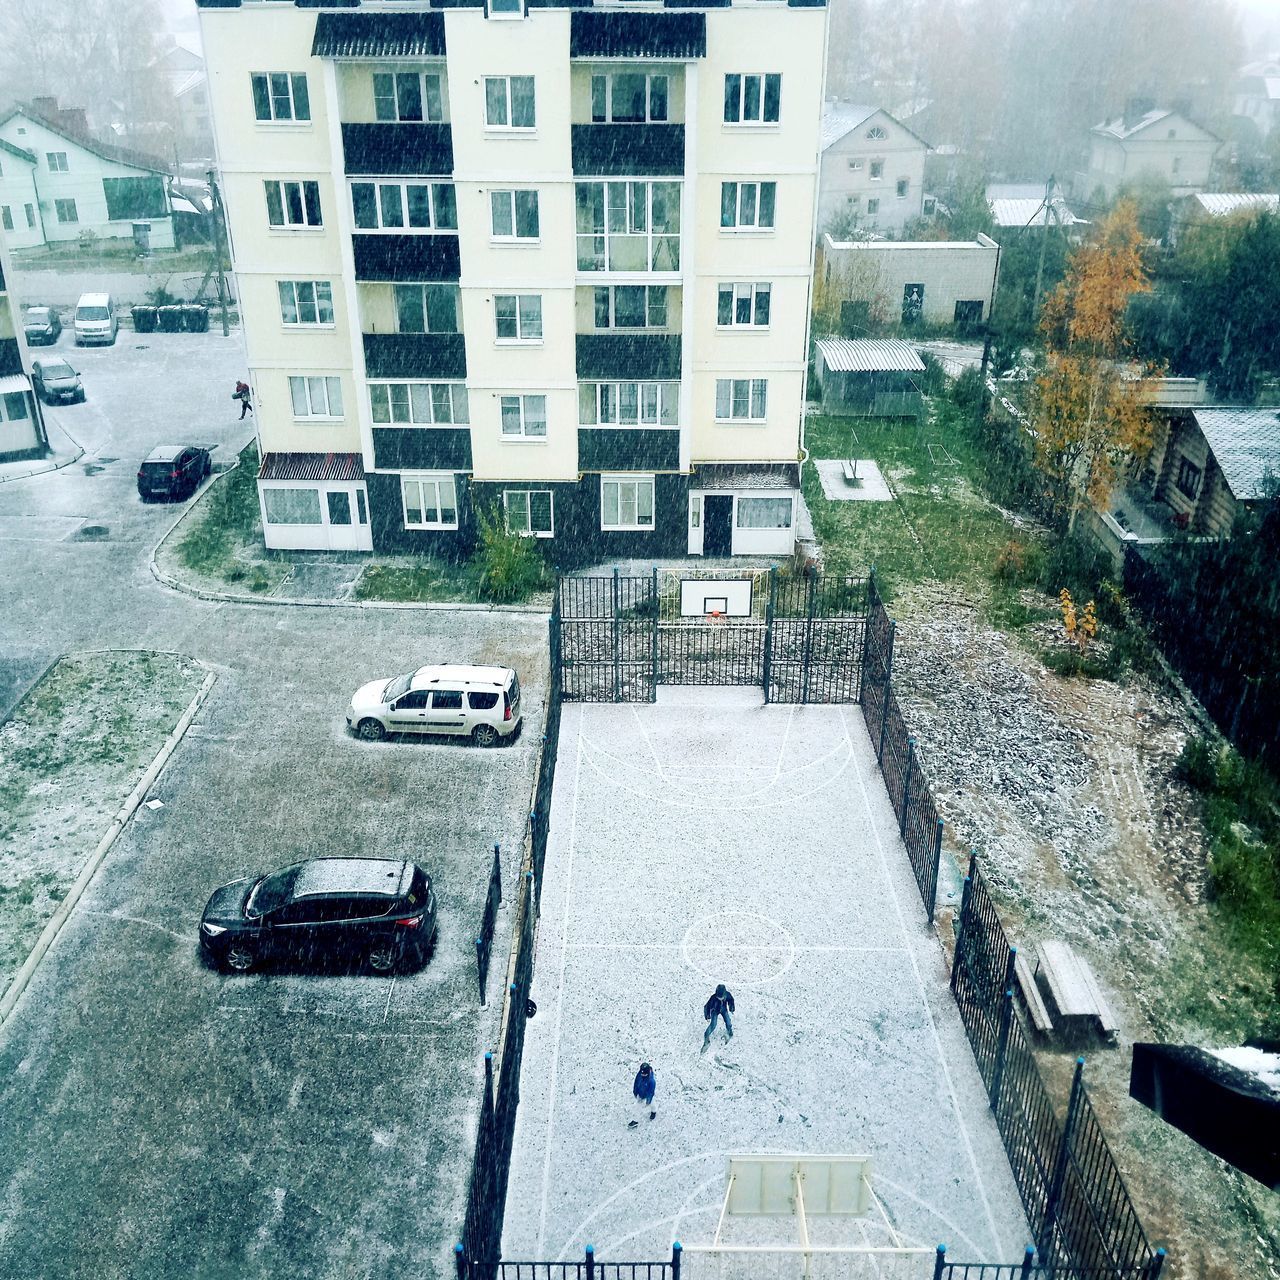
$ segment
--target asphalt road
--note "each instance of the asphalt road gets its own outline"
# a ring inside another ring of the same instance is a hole
[[[89,403],[56,411],[89,451],[66,470],[0,485],[0,651],[17,679],[68,649],[139,646],[194,654],[220,671],[213,693],[152,792],[165,807],[140,811],[113,849],[0,1035],[0,1276],[66,1278],[443,1276],[462,1215],[482,1051],[492,1044],[503,965],[495,963],[488,1009],[478,1009],[471,940],[482,903],[491,842],[504,844],[509,884],[528,804],[545,689],[545,622],[508,615],[227,605],[192,600],[159,587],[146,568],[150,549],[180,509],[140,504],[133,485],[137,464],[155,443],[201,441],[227,459],[247,436],[228,395],[244,361],[238,342],[211,335],[123,336],[116,349],[65,352],[84,373]],[[204,967],[195,950],[195,925],[209,889],[227,879],[305,856],[358,851],[418,859],[433,873],[441,903],[441,940],[424,970],[390,980],[356,972],[274,972],[227,978]],[[362,680],[442,659],[512,662],[525,686],[526,729],[514,746],[487,752],[445,741],[362,744],[347,737],[341,717],[351,690]],[[85,540],[86,525],[108,531]]]

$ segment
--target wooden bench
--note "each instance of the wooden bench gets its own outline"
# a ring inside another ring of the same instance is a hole
[[[841,462],[843,476],[846,482],[851,485],[859,485],[861,482],[857,472],[857,460],[850,459]]]
[[[1025,952],[1019,948],[1015,960],[1015,979],[1027,1011],[1036,1030],[1042,1034],[1048,1035],[1053,1032],[1053,1021],[1037,986],[1030,962]]]
[[[1063,941],[1047,941],[1040,944],[1036,976],[1043,981],[1052,1014],[1063,1030],[1095,1028],[1109,1039],[1114,1037],[1117,1027],[1116,1021],[1100,990],[1088,962]]]

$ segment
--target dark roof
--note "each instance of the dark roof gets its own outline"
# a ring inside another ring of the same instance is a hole
[[[103,142],[87,134],[69,128],[63,123],[40,112],[28,104],[19,104],[0,117],[0,126],[17,115],[24,116],[65,138],[93,154],[116,163],[154,173],[167,175],[172,171],[164,162],[154,157],[126,148]]]
[[[701,464],[696,466],[690,481],[690,488],[705,489],[799,489],[799,469],[797,463],[771,463],[765,464],[729,463],[725,464]]]
[[[318,16],[311,55],[318,57],[367,58],[394,57],[443,56],[446,52],[444,19],[442,13],[339,13],[323,12]]]
[[[33,165],[37,162],[34,154],[4,140],[0,138],[0,150],[8,152]]]
[[[1267,496],[1269,480],[1280,476],[1280,415],[1275,408],[1197,407],[1192,412],[1234,497],[1241,501],[1260,500]]]
[[[360,481],[364,479],[362,455],[351,453],[332,453],[328,454],[287,452],[273,452],[263,456],[258,475],[258,480],[323,481]]]
[[[702,12],[676,13],[574,12],[571,16],[570,57],[638,57],[660,59],[688,59],[706,57],[706,18]]]

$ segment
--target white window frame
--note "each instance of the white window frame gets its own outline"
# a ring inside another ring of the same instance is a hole
[[[772,314],[771,284],[767,282],[720,282],[717,288],[717,328],[753,331],[767,331],[770,326]],[[727,290],[730,303],[730,317],[727,323],[720,319],[720,307]],[[745,302],[749,319],[743,321],[738,319],[739,305]],[[762,298],[767,317],[763,322],[757,319]]]
[[[495,343],[500,346],[517,345],[541,345],[543,341],[542,295],[538,294],[494,294]],[[509,302],[512,312],[510,319],[514,321],[515,332],[504,335],[499,331],[502,320],[499,312],[504,310]]]
[[[372,379],[368,383],[371,420],[374,427],[469,427],[469,399],[465,382],[431,382],[422,380]],[[448,417],[438,416],[438,398],[448,398]],[[397,411],[402,405],[408,416],[396,417]],[[380,416],[385,401],[386,418]]]
[[[884,165],[885,161],[881,158],[871,160],[868,174],[869,180],[877,182],[883,181]]]
[[[406,472],[400,474],[403,524],[404,529],[437,530],[457,530],[459,526],[458,515],[457,485],[453,472]],[[410,485],[417,488],[418,510],[424,518],[420,521],[411,523],[409,519],[410,501]],[[434,486],[437,520],[431,521],[424,519],[430,508],[425,491]],[[446,521],[443,517],[447,506],[441,494],[441,486],[447,485],[451,500],[453,515],[452,521]]]
[[[848,169],[855,172],[861,171],[864,167],[864,162],[863,158],[855,157],[848,158]]]
[[[524,76],[505,75],[501,76],[486,76],[483,80],[485,130],[508,133],[529,134],[535,131],[537,126],[536,93],[536,78],[531,75]],[[524,126],[512,123],[514,98],[513,81],[525,80],[529,82],[533,105],[533,122]],[[490,119],[489,110],[489,85],[500,82],[503,86],[505,121],[495,121]]]
[[[876,125],[872,125],[866,132],[864,136],[867,140],[876,141],[883,141],[887,139],[888,135],[886,130],[882,126]]]
[[[264,189],[268,213],[268,227],[275,231],[312,231],[323,230],[323,214],[320,197],[320,184],[317,180],[295,179],[264,179]],[[295,221],[290,217],[289,188],[297,188],[297,197],[302,214],[302,221]],[[307,199],[307,187],[314,190],[316,220],[312,221]],[[272,190],[279,206],[282,221],[272,221]]]
[[[70,225],[79,223],[77,202],[74,198],[67,197],[54,199],[56,217],[59,224]],[[63,216],[67,211],[66,206],[70,206],[69,210],[70,216]]]
[[[540,204],[537,188],[509,188],[490,191],[490,237],[492,241],[505,244],[512,243],[534,244],[540,241]],[[532,196],[533,223],[537,229],[532,236],[520,234],[519,200],[520,196]],[[505,203],[512,229],[510,233],[501,232],[497,229],[499,200]]]
[[[46,161],[49,173],[64,173],[69,172],[68,153],[64,151],[52,151],[46,153]]]
[[[613,429],[678,429],[680,425],[679,380],[583,380],[579,385],[579,425],[586,428],[599,427]],[[623,416],[623,402],[632,398],[636,407],[636,418],[632,420]],[[664,405],[675,411],[673,421],[664,421],[663,411]],[[588,416],[588,397],[591,402],[591,416]]]
[[[794,528],[795,520],[795,501],[793,495],[773,495],[756,493],[735,495],[733,519],[733,528],[741,530],[775,532]],[[741,523],[741,516],[745,505],[753,502],[787,502],[789,513],[788,523],[782,526],[770,525],[750,525]]]
[[[503,441],[534,443],[545,443],[548,438],[548,429],[546,405],[547,397],[543,394],[512,393],[499,396],[500,426],[500,436]],[[519,430],[509,432],[506,428],[507,420],[505,411],[513,405],[517,406]],[[541,401],[541,432],[536,431],[537,419],[529,412],[533,402]]]
[[[374,106],[375,120],[380,123],[443,123],[445,119],[445,97],[443,77],[437,72],[407,71],[373,71],[370,85]],[[402,114],[400,77],[416,77],[422,113],[420,117],[406,117]],[[389,97],[395,114],[388,116],[378,114],[378,103],[388,101],[388,95],[377,93],[377,77],[390,77],[392,81],[392,93]],[[428,80],[436,81],[435,87],[436,113],[432,113],[432,96],[427,87]]]
[[[775,129],[779,127],[781,110],[782,75],[778,73],[758,72],[754,73],[726,73],[724,87],[724,110],[722,122],[726,127],[769,128]],[[768,83],[771,79],[777,83],[777,117],[770,119],[764,118]],[[736,80],[736,111],[733,117],[728,116],[731,80]],[[756,112],[751,115],[747,114],[750,92],[754,88]]]
[[[312,122],[310,112],[310,88],[306,73],[268,72],[251,72],[251,99],[254,103],[255,123],[261,125],[311,126]],[[268,116],[262,117],[257,114],[257,99],[254,90],[254,81],[260,78],[265,80]],[[299,117],[297,113],[298,81],[302,83],[306,97],[307,116]],[[287,93],[282,95],[275,92],[275,82],[278,77],[284,78]],[[277,114],[277,105],[287,99],[289,115]]]
[[[767,396],[768,378],[717,378],[715,386],[715,421],[722,423],[743,423],[761,425],[767,422]],[[738,386],[744,386],[748,411],[744,414],[735,413],[734,406],[740,399]],[[724,416],[721,411],[722,399],[722,387],[727,387],[728,413]]]
[[[322,492],[319,485],[294,484],[262,485],[262,512],[264,524],[280,527],[304,527],[309,528],[322,527],[325,522],[325,504],[322,499]],[[317,520],[276,520],[271,518],[269,507],[268,494],[303,493],[315,496]]]
[[[867,216],[878,216],[880,209],[880,197],[868,197],[866,210]]]
[[[342,421],[344,417],[340,377],[328,375],[288,375],[288,381],[294,421]],[[299,397],[306,406],[306,412],[298,413]]]
[[[598,332],[613,332],[619,330],[629,333],[649,331],[666,331],[670,326],[670,303],[667,285],[597,285],[593,286],[592,305],[592,327]],[[624,325],[617,322],[617,291],[634,288],[645,290],[644,305],[645,322],[641,325]],[[601,326],[598,320],[598,304],[601,294],[607,295],[608,324]],[[652,317],[660,299],[662,323],[654,323]]]
[[[601,474],[600,517],[602,531],[648,532],[656,528],[656,477],[652,473],[639,475],[633,474]],[[606,523],[607,490],[611,487],[617,487],[618,523]],[[632,492],[632,505],[636,515],[636,523],[622,523],[624,505],[623,496],[626,489]],[[647,524],[640,522],[640,494],[646,487],[649,493],[649,520]]]
[[[456,191],[453,183],[424,180],[367,177],[367,175],[348,179],[348,192],[352,217],[353,234],[390,234],[405,235],[428,234],[458,234],[457,219]],[[377,226],[364,226],[359,223],[355,200],[356,187],[370,187],[373,191]],[[423,189],[427,194],[429,224],[424,226],[411,225],[409,221],[409,189]],[[400,211],[404,220],[402,224],[384,224],[383,188],[398,188]],[[446,201],[452,204],[452,226],[440,224],[440,207],[445,187],[454,194]]]
[[[587,274],[632,271],[616,264],[612,247],[616,241],[629,241],[637,237],[645,237],[644,266],[637,272],[675,275],[679,271],[682,246],[681,217],[682,184],[679,180],[615,178],[580,181],[575,184],[575,220],[578,273]],[[584,232],[578,227],[582,211],[579,205],[580,192],[600,187],[603,225]],[[671,187],[667,202],[668,213],[674,215],[675,229],[655,230],[653,217],[654,195],[658,187]],[[673,262],[660,268],[654,266],[661,243],[670,256],[671,241],[674,245]],[[584,241],[589,247],[584,257]]]
[[[507,531],[523,537],[554,538],[554,492],[549,489],[504,489],[503,500],[506,527]],[[547,506],[547,528],[533,528],[533,504],[535,496],[545,495]]]
[[[280,305],[282,327],[289,329],[330,329],[335,327],[332,281],[328,280],[304,279],[277,279],[277,294]],[[285,318],[284,301],[280,296],[281,290],[289,286],[294,300],[294,311],[300,318],[304,304],[299,295],[299,286],[311,286],[312,297],[308,305],[314,309],[316,316],[314,322],[300,319],[290,321]],[[327,320],[320,318],[326,303],[330,314]]]
[[[720,231],[730,233],[771,234],[775,231],[777,219],[777,180],[757,180],[721,182],[721,198]],[[768,224],[762,224],[760,220],[764,188],[772,188],[772,218]],[[726,187],[734,187],[734,221],[727,224],[723,221]],[[749,188],[754,190],[753,222],[744,221],[745,193]]]
[[[671,104],[671,77],[665,72],[652,73],[641,70],[597,72],[591,76],[589,90],[590,97],[589,101],[591,124],[626,124],[669,123]],[[617,119],[615,113],[615,82],[618,76],[639,76],[645,80],[645,114],[643,120]],[[654,116],[654,88],[657,81],[664,82],[663,92],[664,102],[661,116]],[[597,118],[596,101],[597,86],[602,81],[604,85],[605,104],[603,119]]]
[[[395,332],[400,333],[426,334],[437,333],[461,333],[459,326],[462,306],[460,292],[456,283],[445,281],[435,282],[394,282],[392,289],[392,301],[395,314]],[[454,329],[435,329],[430,327],[430,310],[428,289],[447,289],[451,291],[454,307]],[[400,303],[401,291],[417,290],[421,296],[424,325],[423,330],[407,329],[401,328],[401,310]]]

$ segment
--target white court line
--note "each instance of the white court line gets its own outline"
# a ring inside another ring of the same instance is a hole
[[[718,1212],[722,1205],[722,1196],[711,1203],[689,1208],[682,1207],[679,1213],[674,1216],[670,1215],[649,1221],[628,1234],[611,1241],[602,1249],[596,1251],[602,1259],[614,1255],[626,1243],[645,1232],[672,1222],[676,1224],[672,1237],[678,1240],[679,1224],[681,1218],[709,1212]],[[691,1195],[705,1190],[713,1182],[722,1180],[723,1174],[718,1174],[699,1187]],[[686,1204],[691,1197],[686,1197]]]
[[[552,1058],[549,1076],[548,1109],[540,1214],[535,1257],[543,1257],[552,1154],[552,1145],[556,1106],[556,1092],[562,1025],[562,1016],[565,1000],[565,984],[574,856],[575,852],[581,766],[583,755],[582,712],[579,708],[578,723],[578,736],[573,789],[573,805],[570,824],[567,862],[565,874],[565,894],[562,912],[561,947]]]
[[[693,1189],[682,1202],[674,1218],[673,1235],[673,1240],[679,1240],[681,1236],[682,1222],[685,1216],[692,1213],[705,1211],[705,1207],[700,1207],[696,1210],[690,1207],[690,1202],[713,1184],[723,1180],[723,1172],[718,1171]],[[722,1203],[723,1197],[719,1197],[714,1203],[712,1207],[717,1207]]]
[[[391,1001],[395,986],[396,978],[394,974],[389,984],[382,1022],[385,1026],[389,1013]]]
[[[795,710],[795,703],[790,706],[779,752],[778,759],[773,775],[773,781],[777,782],[781,775],[787,742],[791,728]]]
[[[996,1256],[1004,1256],[1007,1252],[997,1229],[992,1208],[960,1105],[925,987],[914,952],[908,946],[909,960],[934,1043],[940,1068],[946,1083],[947,1090],[987,1219]],[[874,837],[884,878],[888,887],[904,943],[909,941],[905,918],[897,892],[889,872],[887,854],[871,809],[865,780],[859,767],[856,771],[867,817]],[[839,715],[851,754],[853,749],[845,711],[841,706]]]
[[[967,1245],[975,1255],[980,1255],[982,1251],[963,1228],[944,1215],[933,1205],[923,1200],[904,1186],[886,1177],[878,1171],[873,1175],[877,1184],[893,1188],[895,1192],[914,1202],[933,1218],[944,1225],[950,1232],[949,1238],[955,1239]]]
[[[871,953],[906,954],[909,948],[896,946],[847,946],[836,944],[821,944],[809,946],[789,944],[727,944],[697,943],[691,946],[698,951],[764,952]],[[591,942],[572,942],[567,944],[570,950],[668,951],[683,951],[685,943]]]

